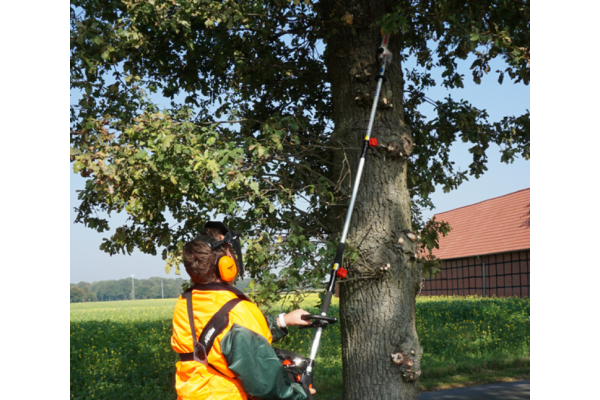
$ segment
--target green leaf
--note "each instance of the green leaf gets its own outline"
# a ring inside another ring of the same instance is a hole
[[[170,234],[166,234],[168,235],[164,235],[161,240],[161,245],[166,246],[170,244],[172,239]]]
[[[175,135],[166,135],[163,141],[161,148],[164,151],[166,151],[170,146],[175,137]]]
[[[141,149],[135,154],[134,158],[137,159],[141,159],[146,158],[148,154],[145,150]]]
[[[256,194],[259,194],[259,186],[257,182],[255,181],[251,181],[251,184],[250,182],[249,186]]]

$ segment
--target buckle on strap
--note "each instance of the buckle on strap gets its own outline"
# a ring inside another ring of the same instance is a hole
[[[206,366],[207,367],[208,366],[207,357],[207,353],[205,348],[201,343],[196,342],[194,345],[193,359],[198,362]]]
[[[208,363],[205,348],[200,343],[196,342],[194,352],[188,353],[179,353],[180,361],[185,362],[191,361],[195,361],[200,363],[208,367]]]

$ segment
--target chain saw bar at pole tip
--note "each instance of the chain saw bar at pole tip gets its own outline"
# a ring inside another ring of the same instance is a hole
[[[338,318],[319,315],[313,315],[307,314],[301,316],[301,319],[307,321],[311,320],[313,321],[311,325],[300,325],[298,329],[317,328],[321,328],[325,329],[328,324],[334,324],[338,322]]]
[[[390,65],[392,61],[393,56],[391,52],[388,48],[389,38],[389,34],[385,34],[384,33],[382,42],[379,48],[378,49],[378,61],[380,64],[384,64]]]
[[[381,65],[382,67],[379,74],[375,76],[376,80],[382,79],[383,83],[385,83],[387,79],[383,74],[383,69],[385,65],[390,65],[392,61],[393,56],[391,52],[387,46],[389,42],[389,34],[384,34],[382,42],[377,52],[377,60]]]

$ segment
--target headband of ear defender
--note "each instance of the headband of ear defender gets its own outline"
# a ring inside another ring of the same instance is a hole
[[[212,251],[216,252],[217,248],[221,247],[227,244],[232,245],[234,251],[237,259],[235,260],[226,254],[216,259],[216,264],[221,280],[228,282],[230,282],[234,280],[238,273],[238,264],[241,274],[243,274],[241,247],[239,241],[239,233],[228,229],[222,222],[210,221],[206,223],[205,228],[210,227],[218,228],[224,236],[223,240],[217,240],[207,235],[199,235],[194,239],[201,241],[209,246]]]
[[[236,263],[234,259],[227,255],[224,255],[216,259],[216,265],[219,272],[220,277],[223,281],[230,282],[236,277],[237,273],[237,268]],[[213,252],[227,243],[225,240],[219,241],[207,235],[200,235],[194,240],[198,240],[208,245]]]
[[[209,228],[215,228],[219,230],[224,237],[223,242],[230,244],[235,255],[236,264],[241,276],[244,272],[243,261],[243,256],[240,241],[240,236],[241,232],[229,229],[223,222],[219,221],[208,221],[205,225],[204,229]],[[220,245],[218,242],[216,246]]]

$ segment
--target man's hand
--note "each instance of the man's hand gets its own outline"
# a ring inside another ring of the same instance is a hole
[[[316,390],[312,388],[309,388],[309,390],[311,394],[315,394],[316,392]]]
[[[302,315],[307,315],[311,313],[301,309],[298,309],[284,315],[283,318],[286,325],[286,326],[309,325],[313,322],[300,319]],[[278,324],[279,326],[279,322],[278,320]]]

